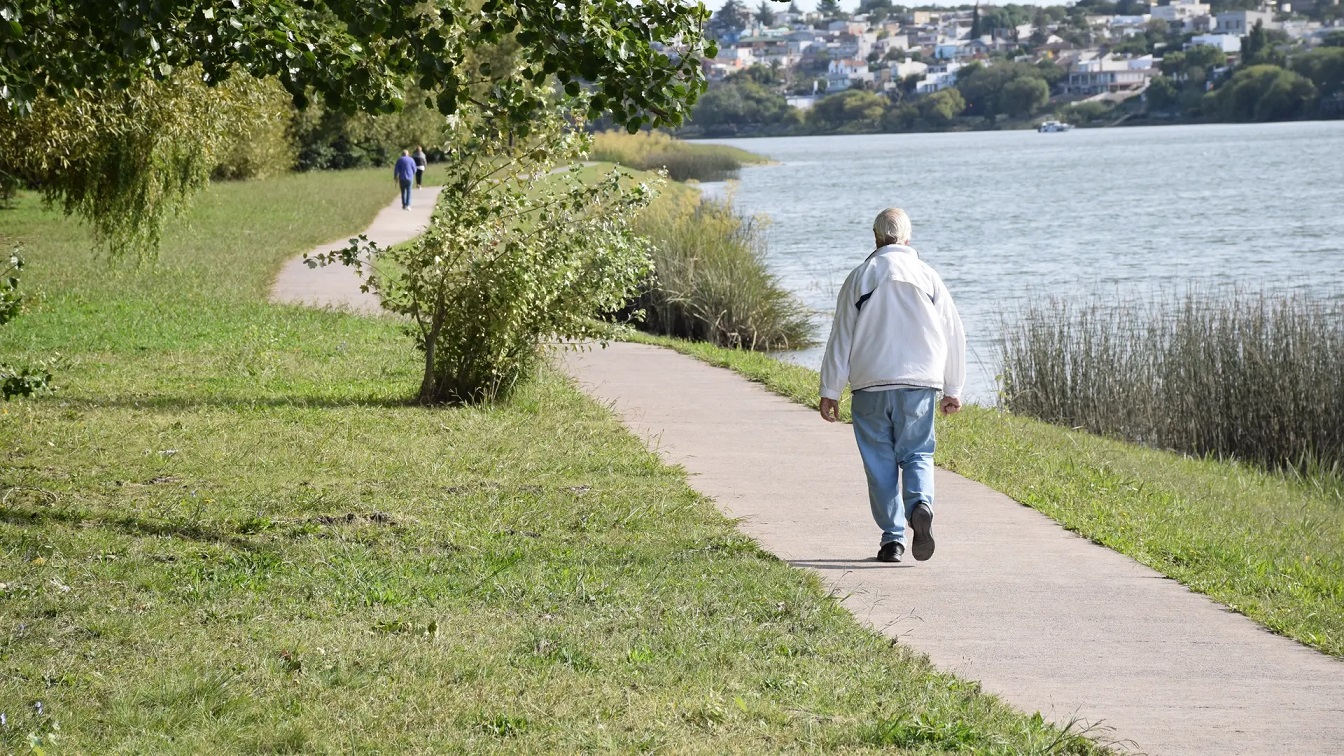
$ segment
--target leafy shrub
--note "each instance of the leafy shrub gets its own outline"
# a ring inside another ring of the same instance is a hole
[[[7,401],[17,396],[27,396],[52,388],[52,361],[48,360],[35,365],[16,366],[0,361],[0,399]],[[25,264],[15,245],[9,255],[7,265],[0,269],[0,326],[7,324],[19,314],[23,298],[19,291],[19,274]]]
[[[595,317],[624,305],[648,273],[648,244],[630,233],[626,221],[648,202],[648,186],[632,186],[614,171],[596,181],[581,181],[578,171],[552,170],[582,157],[588,147],[588,138],[567,129],[572,113],[553,113],[528,123],[526,132],[496,130],[489,119],[463,109],[454,126],[453,142],[474,159],[447,162],[444,188],[427,233],[412,242],[393,248],[385,258],[397,272],[386,277],[366,268],[366,286],[383,296],[384,307],[410,319],[409,332],[425,358],[419,403],[488,403],[504,396],[533,372],[543,343],[599,337],[601,328]],[[314,264],[337,262],[364,267],[363,250],[358,246],[316,257]]]
[[[1205,292],[1147,306],[1072,306],[1059,302],[1029,310],[1007,330],[1003,346],[1003,401],[1008,409],[1044,420],[1163,448],[1254,461],[1272,468],[1291,467],[1307,471],[1321,467],[1339,469],[1344,463],[1344,300],[1328,303],[1298,298],[1223,292],[1225,297]]]
[[[1113,117],[1114,104],[1108,102],[1096,101],[1084,101],[1067,106],[1061,110],[1060,117],[1068,123],[1083,125],[1095,123],[1108,120]]]
[[[259,179],[286,173],[295,165],[295,146],[291,138],[291,130],[294,114],[291,97],[274,79],[260,80],[244,77],[239,80],[239,98],[246,101],[251,117],[236,124],[222,155],[213,171],[213,178],[227,180]]]
[[[654,274],[634,304],[644,310],[644,319],[636,324],[641,330],[726,346],[760,350],[798,348],[810,342],[814,333],[805,308],[769,271],[764,260],[764,239],[759,221],[736,214],[729,203],[688,197],[679,202],[661,201],[642,213],[634,224],[635,230],[652,241]]]

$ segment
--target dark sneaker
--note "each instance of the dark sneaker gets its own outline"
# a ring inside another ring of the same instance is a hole
[[[910,525],[913,532],[912,546],[911,551],[916,561],[927,561],[935,551],[935,542],[931,530],[933,516],[930,507],[922,502],[917,504],[910,516]]]
[[[878,562],[886,562],[891,563],[900,562],[904,551],[903,545],[898,541],[894,541],[882,544],[876,558]]]

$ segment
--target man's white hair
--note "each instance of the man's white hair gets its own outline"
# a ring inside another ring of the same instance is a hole
[[[887,208],[878,214],[874,222],[873,229],[876,239],[880,246],[891,244],[908,244],[912,233],[910,218],[901,208]]]

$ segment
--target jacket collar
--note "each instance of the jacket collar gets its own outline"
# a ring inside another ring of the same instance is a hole
[[[868,260],[882,255],[900,253],[907,253],[912,254],[918,257],[917,251],[913,248],[907,245],[897,244],[890,244],[876,249],[870,254]]]

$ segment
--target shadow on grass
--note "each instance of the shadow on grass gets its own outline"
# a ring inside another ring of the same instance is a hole
[[[186,411],[206,408],[243,410],[266,409],[332,409],[355,408],[394,409],[422,406],[411,397],[392,399],[381,397],[276,397],[252,398],[221,396],[162,396],[90,398],[62,396],[56,398],[71,409],[122,409],[172,411]]]
[[[93,527],[112,530],[136,537],[157,537],[179,538],[199,542],[225,545],[241,550],[256,553],[272,551],[274,546],[241,536],[234,529],[191,522],[155,521],[128,515],[96,515],[57,509],[44,509],[38,510],[0,506],[0,523],[24,526],[40,526],[51,522],[74,528],[88,528]]]

